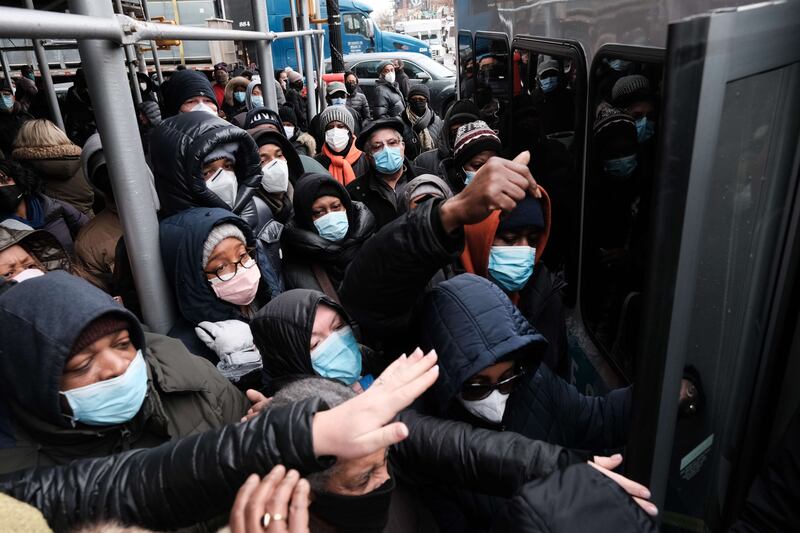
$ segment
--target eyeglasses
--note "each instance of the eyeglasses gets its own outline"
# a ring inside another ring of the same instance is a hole
[[[215,275],[218,280],[224,282],[233,279],[237,273],[239,265],[244,269],[249,269],[256,265],[256,261],[254,259],[255,248],[247,248],[245,253],[240,255],[239,260],[233,263],[224,263],[213,271],[203,271],[208,275]]]
[[[461,393],[461,397],[467,401],[478,401],[486,398],[491,394],[493,390],[497,390],[502,394],[507,395],[512,391],[516,381],[526,374],[524,369],[519,369],[517,373],[505,379],[493,384],[473,383],[467,383],[462,386]]]
[[[399,147],[402,142],[401,140],[395,138],[389,140],[384,143],[379,143],[381,144],[375,143],[371,144],[370,148],[370,152],[372,155],[376,154],[382,150],[386,146],[391,148],[395,148]]]

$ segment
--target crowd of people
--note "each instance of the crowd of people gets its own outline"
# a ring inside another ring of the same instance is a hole
[[[492,531],[656,530],[648,489],[614,472],[630,428],[632,388],[587,397],[567,382],[566,314],[558,276],[541,262],[555,217],[548,193],[531,174],[529,152],[512,153],[472,100],[457,100],[441,118],[432,110],[426,84],[401,84],[402,62],[382,63],[375,99],[368,102],[353,71],[325,87],[327,108],[308,120],[304,78],[289,68],[272,77],[219,64],[210,78],[189,68],[174,72],[160,87],[150,86],[136,112],[148,167],[146,180],[160,219],[161,264],[176,303],[177,319],[166,336],[149,331],[143,321],[114,190],[84,79],[76,75],[63,132],[19,97],[22,80],[4,80],[0,113],[0,369],[0,483],[2,519],[44,520],[39,529],[100,531],[136,528],[248,531]],[[275,83],[279,109],[266,108],[263,83]]]

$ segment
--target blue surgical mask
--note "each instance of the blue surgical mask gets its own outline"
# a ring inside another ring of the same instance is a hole
[[[545,93],[549,93],[553,91],[558,85],[558,76],[552,76],[540,80],[539,82],[542,90]]]
[[[528,246],[492,246],[490,251],[488,271],[491,278],[506,292],[516,292],[522,289],[533,274],[536,249]]]
[[[244,103],[245,101],[246,96],[245,92],[239,91],[233,93],[234,100],[238,103]]]
[[[0,106],[4,109],[9,110],[13,108],[14,101],[14,97],[11,95],[3,95],[1,100],[0,101]]]
[[[634,172],[638,164],[636,154],[610,160],[606,160],[603,162],[605,171],[608,175],[620,178],[627,178]]]
[[[139,412],[147,393],[147,367],[142,353],[139,349],[124,373],[114,378],[59,393],[65,396],[72,411],[72,420],[86,424],[100,426],[119,424],[129,421]]]
[[[471,171],[463,170],[465,177],[464,181],[465,185],[469,185],[474,178],[477,172],[475,171]]]
[[[344,98],[332,98],[331,101],[331,105],[335,106],[338,105],[346,105],[348,99]]]
[[[312,367],[321,376],[341,381],[348,385],[352,385],[360,376],[362,368],[362,361],[360,348],[350,327],[346,326],[331,334],[311,352]]]
[[[372,155],[375,162],[375,167],[378,172],[384,174],[392,174],[398,171],[402,167],[404,160],[400,148],[385,147],[379,152]]]
[[[349,228],[349,224],[346,211],[332,211],[313,222],[320,236],[328,241],[337,242],[342,240],[345,236]]]
[[[630,64],[630,61],[619,59],[613,59],[608,61],[609,66],[614,70],[620,72],[628,68]]]
[[[647,119],[647,117],[643,117],[636,121],[637,139],[639,143],[643,143],[650,139],[654,135],[655,131],[655,123]]]
[[[263,96],[259,95],[251,95],[251,101],[252,105],[254,108],[259,107],[263,107],[264,105],[264,101]]]

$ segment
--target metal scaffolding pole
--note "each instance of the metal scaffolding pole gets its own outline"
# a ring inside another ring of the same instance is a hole
[[[133,90],[133,94],[136,104],[142,103],[142,97],[137,75],[136,67],[134,64],[135,53],[132,49],[132,45],[125,45],[124,48],[125,63],[128,69],[130,84]],[[114,0],[115,12],[120,15],[124,15],[122,9],[121,0]]]
[[[134,279],[146,324],[155,332],[164,333],[170,330],[175,316],[169,287],[163,268],[159,240],[159,227],[146,164],[142,148],[131,94],[124,81],[126,77],[122,66],[123,54],[118,45],[106,40],[80,40],[79,48],[102,142],[115,197],[122,200],[117,203]],[[107,18],[117,24],[110,4],[93,0],[69,0],[68,5],[73,13]]]
[[[258,40],[256,44],[261,80],[261,90],[265,97],[266,106],[276,112],[278,111],[278,106],[274,80],[274,71],[272,57],[271,40]],[[265,33],[269,33],[269,28],[265,0],[252,0],[252,7],[255,32]]]
[[[41,42],[37,39],[32,39],[32,43],[34,50],[41,78],[47,94],[47,99],[48,105],[53,122],[64,132],[65,128],[60,110],[45,51]],[[34,10],[33,0],[26,0],[26,5],[27,9]]]
[[[164,79],[159,58],[158,55],[158,51],[156,43],[154,40],[150,40],[149,44],[151,48],[153,57],[153,61],[159,82],[161,84],[163,84]],[[145,20],[149,22],[150,20],[149,9],[147,0],[140,0],[143,13]]]
[[[303,37],[304,45],[304,59],[307,94],[307,117],[309,125],[313,117],[317,114],[316,89],[316,83],[314,77],[314,71],[312,45],[312,38],[310,34]],[[303,30],[310,30],[310,26],[308,8],[307,2],[301,0],[301,6],[302,24]]]
[[[12,80],[10,67],[6,53],[3,49],[0,53],[0,62],[2,63],[2,67],[4,74],[5,78],[9,84],[10,87]]]
[[[296,0],[290,0],[289,3],[290,7],[291,21],[291,27],[292,31],[298,31],[297,21],[297,17]],[[298,73],[302,68],[302,57],[300,47],[300,41],[299,37],[293,37],[293,42],[295,50],[297,65]]]

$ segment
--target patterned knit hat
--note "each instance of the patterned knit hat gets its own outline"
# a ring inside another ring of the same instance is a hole
[[[204,270],[215,247],[226,238],[235,238],[239,240],[243,243],[247,242],[242,230],[235,225],[230,223],[224,223],[216,226],[212,229],[205,241],[203,247],[202,263]]]
[[[328,125],[334,121],[339,121],[345,124],[351,133],[355,130],[355,122],[353,116],[345,106],[329,106],[320,113],[319,123],[321,132],[325,132]]]
[[[461,168],[473,157],[479,153],[488,150],[492,150],[499,154],[502,152],[502,145],[500,140],[495,131],[491,129],[485,121],[478,120],[463,125],[458,128],[454,148],[454,157],[456,168]]]
[[[612,89],[612,103],[615,107],[622,108],[626,107],[630,102],[651,98],[650,82],[645,76],[639,75],[631,75],[622,77],[616,81]]]

